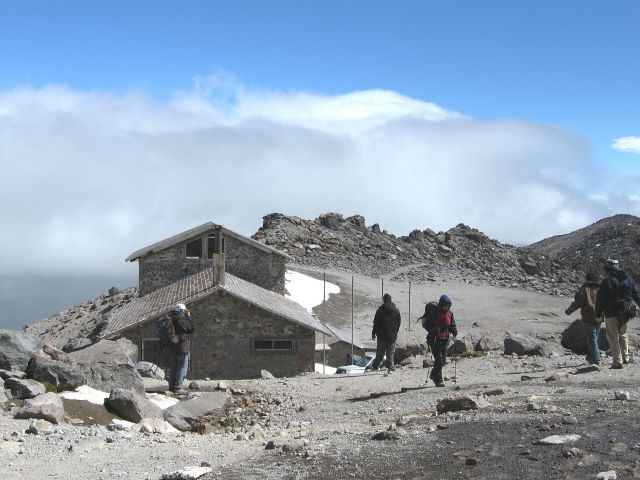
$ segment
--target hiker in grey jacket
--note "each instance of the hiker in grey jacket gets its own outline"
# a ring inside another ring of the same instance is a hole
[[[581,314],[581,319],[584,323],[585,330],[587,335],[587,351],[586,360],[591,364],[600,365],[600,352],[598,346],[598,341],[601,328],[602,319],[596,316],[595,310],[596,298],[600,283],[597,275],[593,271],[586,274],[586,281],[575,294],[574,300],[571,304],[565,311],[568,316],[580,308]]]

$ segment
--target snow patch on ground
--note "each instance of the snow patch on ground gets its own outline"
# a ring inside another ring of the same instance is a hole
[[[318,280],[307,275],[289,270],[285,272],[286,289],[287,291],[286,298],[294,301],[302,306],[312,314],[312,308],[323,303],[323,294],[324,289],[322,280]],[[326,296],[324,300],[328,300],[329,294],[336,294],[340,292],[340,288],[336,285],[326,281]]]
[[[82,385],[74,391],[67,391],[57,394],[62,398],[70,400],[84,400],[97,405],[103,405],[106,398],[109,398],[109,393],[98,390],[85,385]]]
[[[321,363],[315,363],[315,371],[316,373],[332,375],[335,374],[335,373],[337,369],[333,367],[326,365],[324,367],[324,372],[323,369],[323,364]]]

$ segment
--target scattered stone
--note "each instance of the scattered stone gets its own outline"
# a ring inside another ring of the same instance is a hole
[[[447,352],[450,355],[458,354],[459,355],[470,352],[474,351],[474,346],[471,341],[465,338],[460,339],[456,339],[454,343],[449,348]]]
[[[89,436],[91,437],[82,438],[70,447],[70,451],[77,452],[75,453],[90,451],[96,449],[101,449],[105,447],[107,443],[104,439],[94,436]]]
[[[538,404],[533,402],[529,402],[527,405],[527,411],[536,412],[538,412],[542,410],[544,408]]]
[[[276,378],[273,374],[266,370],[261,370],[260,374],[262,379],[274,379]]]
[[[629,392],[628,391],[624,391],[620,390],[618,391],[614,391],[614,399],[617,400],[629,400],[631,397]]]
[[[22,371],[0,369],[0,379],[5,380],[9,378],[14,378],[25,379],[26,377],[26,373]]]
[[[142,433],[173,434],[179,431],[161,418],[144,418],[138,423],[139,431]]]
[[[508,386],[501,386],[484,392],[485,397],[486,396],[496,396],[509,394],[511,390]]]
[[[567,372],[556,372],[544,380],[547,382],[558,381],[565,380],[569,378],[569,373]]]
[[[563,457],[566,458],[578,457],[581,453],[579,449],[574,447],[569,449],[563,450]]]
[[[183,469],[162,475],[161,480],[195,480],[207,474],[212,472],[212,468],[203,466],[190,466]]]
[[[466,410],[475,410],[488,407],[491,404],[482,398],[471,395],[464,395],[457,397],[452,397],[441,400],[436,404],[436,409],[438,413],[442,413]]]
[[[577,374],[584,374],[593,372],[597,372],[601,371],[601,369],[598,365],[593,364],[583,367],[577,368],[576,373]]]
[[[41,419],[33,419],[25,433],[37,435],[47,435],[52,432],[53,428],[53,424],[48,421]]]
[[[273,440],[269,440],[266,444],[265,446],[265,450],[272,450],[276,448],[276,442]]]
[[[576,434],[569,434],[565,435],[553,435],[544,438],[537,441],[536,444],[541,445],[559,445],[572,442],[575,442],[581,439],[581,436]]]
[[[294,440],[287,442],[283,445],[282,450],[285,453],[300,453],[304,450],[306,445],[303,439],[294,439]]]
[[[465,465],[469,466],[473,466],[478,464],[479,463],[477,459],[475,458],[470,457],[465,459]]]
[[[615,471],[611,470],[612,471],[601,472],[596,475],[596,480],[617,480],[617,475]]]
[[[50,403],[30,405],[31,404],[26,404],[15,412],[14,418],[19,419],[41,419],[54,424],[59,424],[67,421],[68,418],[61,403]]]
[[[238,441],[246,441],[248,440],[248,436],[246,434],[242,433],[238,433],[236,436],[235,440]]]
[[[566,425],[577,425],[578,423],[578,421],[576,417],[572,416],[565,416],[563,419],[562,423]]]
[[[401,438],[401,434],[396,430],[385,430],[387,431],[382,431],[378,432],[371,437],[372,440],[384,441],[389,440],[398,440]]]
[[[483,335],[477,342],[475,345],[475,350],[485,352],[499,350],[502,348],[502,343],[500,339],[496,336],[492,335]]]
[[[156,365],[150,362],[142,361],[136,364],[136,369],[139,374],[143,377],[148,378],[152,378],[160,380],[165,380],[165,373],[163,369]]]
[[[211,421],[222,417],[231,400],[231,395],[221,392],[203,393],[200,397],[187,400],[168,408],[164,410],[164,418],[173,426],[179,430],[184,431],[190,431],[192,426],[201,422],[201,417],[206,417]]]
[[[6,461],[6,456],[14,454],[20,454],[22,448],[21,443],[14,441],[2,441],[0,444],[0,453],[4,457],[3,460]]]

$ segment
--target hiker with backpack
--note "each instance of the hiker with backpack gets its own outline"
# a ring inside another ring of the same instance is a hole
[[[600,365],[600,353],[598,345],[598,341],[601,328],[602,319],[595,314],[595,307],[597,294],[600,284],[597,274],[593,272],[586,273],[586,281],[575,294],[574,300],[571,304],[565,311],[568,316],[580,308],[581,315],[581,319],[584,324],[585,331],[587,335],[587,352],[586,359],[588,363],[595,365]]]
[[[184,304],[177,304],[172,311],[162,317],[158,321],[159,333],[161,344],[167,347],[169,355],[169,363],[168,374],[169,390],[174,393],[178,392],[182,389],[182,385],[188,371],[191,341],[191,335],[194,330],[191,314]]]
[[[376,310],[372,332],[372,340],[377,340],[376,356],[373,361],[371,367],[366,367],[365,372],[370,369],[377,370],[386,354],[386,365],[388,369],[388,373],[392,373],[395,369],[394,360],[394,356],[397,338],[401,322],[401,317],[398,308],[392,303],[390,294],[386,293],[383,296],[383,304]]]
[[[640,294],[633,279],[620,269],[618,261],[613,259],[607,259],[604,266],[605,271],[608,275],[601,283],[596,298],[595,314],[599,317],[604,317],[607,338],[610,346],[612,359],[611,369],[622,369],[623,365],[630,362],[628,345],[627,324],[630,319],[636,316],[637,312],[636,305],[640,305]]]
[[[457,327],[453,312],[451,310],[452,300],[446,295],[442,295],[437,303],[433,302],[429,302],[425,308],[425,314],[421,317],[422,325],[427,331],[427,345],[431,350],[434,357],[434,365],[429,376],[436,386],[441,387],[445,386],[442,373],[442,368],[446,362],[447,350],[450,344],[451,336],[457,336]]]

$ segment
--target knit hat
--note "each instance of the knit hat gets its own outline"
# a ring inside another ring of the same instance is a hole
[[[438,304],[441,306],[447,305],[451,306],[452,304],[451,298],[446,295],[442,295],[439,300]]]
[[[178,313],[183,313],[187,311],[187,309],[185,305],[180,303],[177,303],[173,310],[174,311]]]
[[[604,267],[606,268],[604,269],[619,269],[619,264],[618,260],[609,258],[610,259],[606,259]]]

